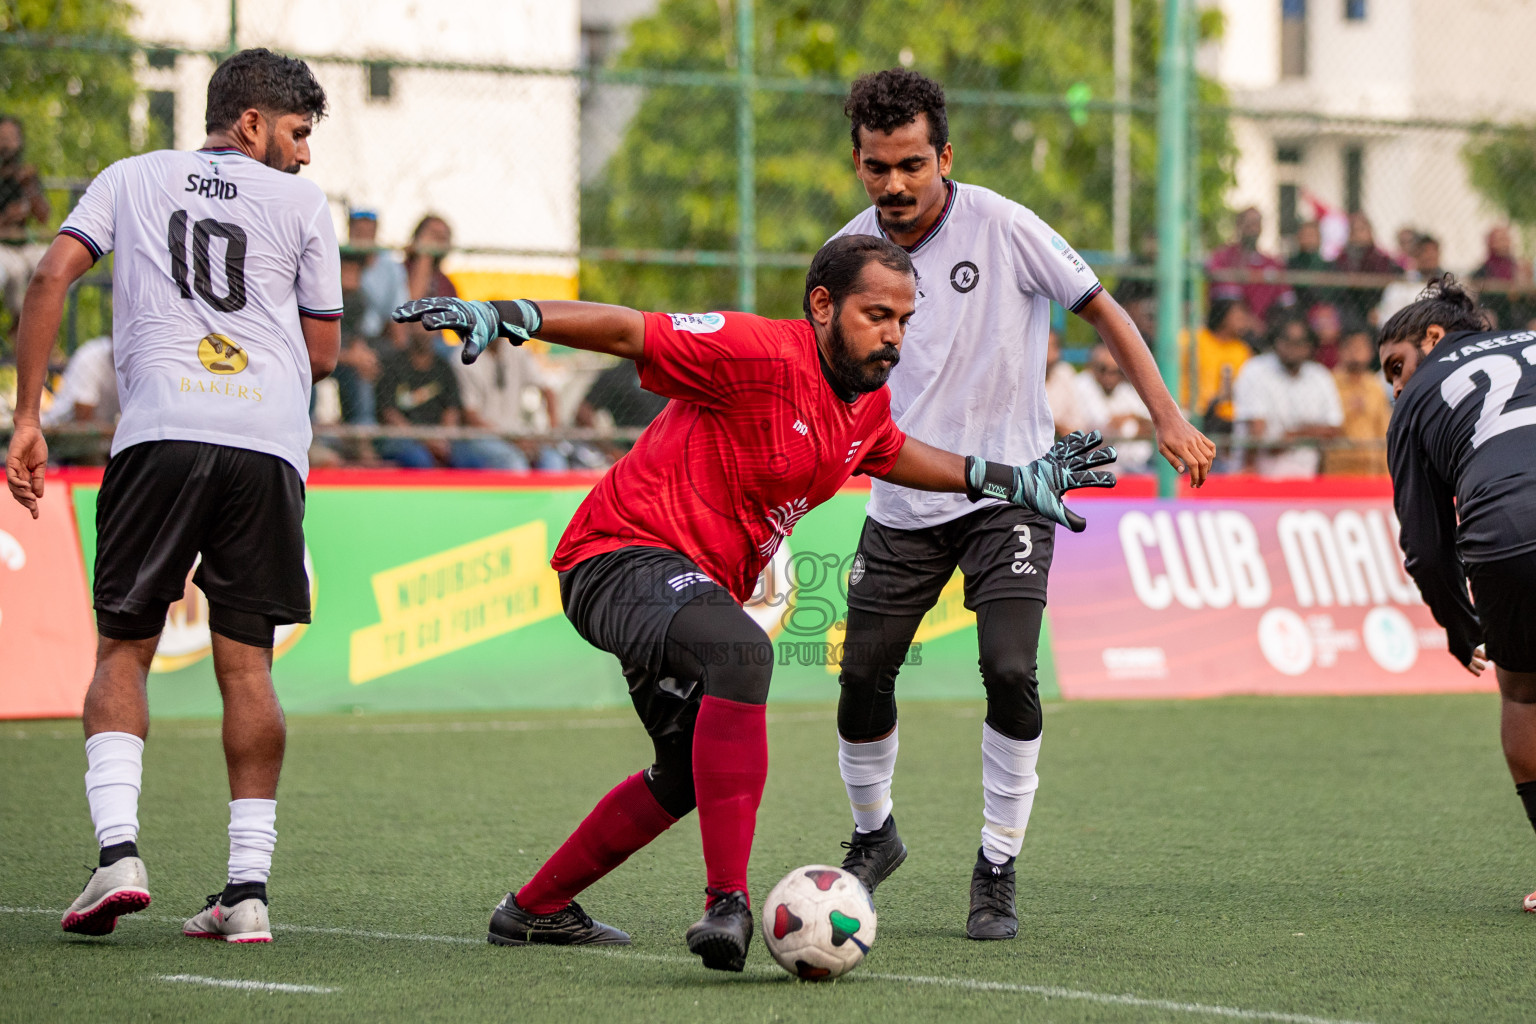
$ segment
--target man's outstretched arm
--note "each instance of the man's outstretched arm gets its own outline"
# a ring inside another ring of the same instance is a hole
[[[1079,312],[1080,317],[1093,326],[1148,409],[1151,417],[1160,454],[1179,472],[1189,472],[1192,487],[1202,486],[1215,455],[1215,445],[1186,420],[1172,397],[1147,344],[1124,308],[1106,292],[1101,292]]]
[[[41,259],[27,289],[17,335],[17,399],[14,417],[15,428],[7,457],[7,483],[14,498],[29,510],[35,520],[39,515],[38,501],[43,496],[47,449],[40,427],[40,403],[47,370],[48,356],[56,340],[69,287],[92,267],[96,259],[86,246],[70,235],[59,235]]]
[[[1075,432],[1064,437],[1042,457],[1024,466],[1013,466],[959,455],[907,438],[893,465],[880,479],[919,490],[964,493],[974,502],[989,497],[1027,507],[1077,533],[1086,528],[1086,521],[1063,504],[1066,490],[1084,487],[1114,487],[1115,479],[1111,473],[1094,469],[1116,461],[1115,448],[1100,445],[1103,437],[1097,431],[1089,433]]]
[[[495,337],[505,337],[515,346],[533,337],[574,348],[610,354],[633,360],[643,355],[645,327],[642,313],[626,307],[575,301],[550,301],[537,303],[527,300],[481,301],[444,297],[429,297],[402,304],[391,315],[396,322],[419,322],[429,330],[452,330],[462,339],[462,362],[471,364]]]

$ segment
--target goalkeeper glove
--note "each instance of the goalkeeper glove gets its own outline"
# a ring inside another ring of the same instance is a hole
[[[452,330],[462,341],[461,357],[464,364],[471,364],[497,336],[508,338],[514,346],[521,345],[542,327],[542,314],[537,305],[527,299],[502,302],[473,301],[450,297],[429,297],[405,303],[396,308],[391,315],[396,322],[419,322],[429,331]]]
[[[1085,433],[1078,430],[1061,439],[1042,457],[1022,467],[988,462],[974,455],[966,459],[967,496],[974,502],[986,497],[999,498],[1030,509],[1076,533],[1086,529],[1086,521],[1063,504],[1066,490],[1084,487],[1114,487],[1116,478],[1110,473],[1092,469],[1114,462],[1118,455],[1112,446],[1098,447],[1103,439],[1099,431]]]

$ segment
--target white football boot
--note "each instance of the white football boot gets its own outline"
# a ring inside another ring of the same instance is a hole
[[[258,898],[248,898],[231,907],[224,906],[220,901],[221,893],[208,896],[208,902],[203,910],[185,922],[182,933],[189,937],[219,939],[232,943],[252,943],[272,941],[267,904]]]
[[[144,863],[138,856],[123,858],[108,866],[95,868],[86,885],[60,921],[64,931],[86,935],[104,935],[113,931],[118,917],[142,910],[150,904],[151,898],[147,888],[147,874]]]

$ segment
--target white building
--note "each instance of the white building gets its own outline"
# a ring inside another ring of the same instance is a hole
[[[440,214],[453,226],[458,252],[446,266],[463,293],[472,296],[530,294],[546,297],[575,297],[577,267],[579,114],[576,69],[580,51],[579,0],[456,0],[438,5],[401,0],[267,0],[236,5],[238,46],[261,46],[308,59],[330,100],[330,112],[312,135],[312,164],[303,171],[331,197],[340,230],[349,209],[371,209],[379,215],[381,245],[403,245],[423,214]],[[151,53],[142,74],[150,116],[174,124],[174,147],[195,148],[203,139],[206,85],[215,63],[204,57]],[[230,6],[183,0],[140,0],[131,31],[144,44],[221,51],[229,39]],[[391,66],[389,60],[545,69],[554,74],[500,74]]]
[[[1202,49],[1200,69],[1226,84],[1236,107],[1268,112],[1306,112],[1326,116],[1327,121],[1277,117],[1236,119],[1232,127],[1240,151],[1231,203],[1236,207],[1256,204],[1266,215],[1266,246],[1276,250],[1281,229],[1310,215],[1303,198],[1308,192],[1337,210],[1362,209],[1373,221],[1379,246],[1394,251],[1396,229],[1407,225],[1440,238],[1444,266],[1465,272],[1482,263],[1486,230],[1501,218],[1471,187],[1461,153],[1465,132],[1424,122],[1522,121],[1536,116],[1536,66],[1529,58],[1529,43],[1536,38],[1536,4],[1525,0],[1204,0],[1202,7],[1219,7],[1227,21],[1223,39]]]

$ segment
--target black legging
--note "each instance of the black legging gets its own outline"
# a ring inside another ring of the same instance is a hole
[[[645,776],[648,788],[668,814],[680,819],[696,807],[692,763],[693,722],[699,694],[747,704],[765,704],[769,689],[773,659],[772,645],[763,630],[734,601],[722,600],[722,592],[712,591],[694,599],[675,614],[668,629],[662,671],[665,680],[674,680],[673,689],[690,691],[697,682],[700,693],[692,694],[692,712],[677,720],[678,728],[652,738],[656,757]]]
[[[980,670],[987,695],[987,724],[1005,736],[1018,740],[1033,740],[1041,735],[1042,723],[1036,672],[1039,635],[1045,606],[1042,600],[1011,598],[985,602],[977,609]],[[850,609],[840,677],[841,691],[838,710],[838,731],[843,738],[856,742],[872,740],[888,734],[896,724],[895,681],[922,616],[900,616]]]

